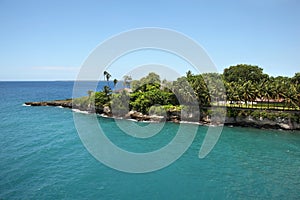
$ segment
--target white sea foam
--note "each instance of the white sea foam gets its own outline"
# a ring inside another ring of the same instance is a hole
[[[139,122],[146,123],[150,123],[148,124],[152,123],[150,124],[154,123],[152,124],[160,123],[164,123],[164,121],[160,122],[161,121],[157,121],[153,120],[155,121],[147,120],[149,121],[141,121]]]
[[[81,113],[85,114],[89,114],[90,113],[86,111],[82,111],[78,109],[72,109],[73,112]]]
[[[109,118],[107,115],[103,114],[97,114],[100,116],[104,118]]]
[[[139,120],[133,119],[126,119],[129,121],[137,122]]]
[[[56,106],[59,108],[64,108],[61,106]]]
[[[26,105],[25,103],[23,104],[21,105],[23,106],[32,106],[30,105]]]
[[[181,121],[178,123],[187,124],[191,124],[202,125],[202,124],[198,122],[185,121]]]

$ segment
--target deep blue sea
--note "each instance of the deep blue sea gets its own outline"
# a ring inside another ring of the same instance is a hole
[[[73,82],[56,82],[0,82],[0,199],[163,199],[300,199],[300,132],[231,127],[225,127],[217,144],[207,157],[203,159],[198,159],[198,153],[207,128],[200,125],[195,139],[190,147],[177,161],[165,168],[154,172],[137,174],[126,173],[111,169],[94,158],[86,149],[80,139],[74,125],[72,110],[55,107],[33,107],[23,106],[23,102],[71,98]],[[98,119],[108,131],[109,138],[120,147],[135,151],[152,151],[168,142],[175,135],[179,125],[172,123],[166,123],[164,129],[154,141],[143,140],[121,133],[113,119],[99,117]],[[91,115],[78,113],[84,121],[89,122]],[[186,125],[192,127],[196,125]]]

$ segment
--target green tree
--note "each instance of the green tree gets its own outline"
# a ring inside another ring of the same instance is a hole
[[[108,97],[109,100],[109,97],[112,91],[111,90],[109,86],[104,86],[103,89],[104,94]]]
[[[126,87],[130,87],[130,82],[132,81],[132,77],[130,75],[127,75],[123,76],[123,81],[124,89]]]
[[[93,95],[93,90],[88,90],[88,93],[87,91],[89,98],[91,98],[92,93]]]
[[[207,86],[207,88],[211,97],[212,101],[214,101],[218,106],[220,101],[225,101],[226,99],[226,92],[222,75],[221,75],[217,73],[203,73],[202,76]]]
[[[109,79],[111,78],[111,74],[107,72],[106,74],[106,78],[108,86],[109,86]]]
[[[245,103],[246,107],[248,107],[248,102],[251,101],[252,103],[252,108],[253,106],[253,101],[255,100],[256,96],[256,88],[253,83],[249,80],[243,84],[241,88],[242,98]]]
[[[151,72],[145,77],[144,77],[140,80],[140,84],[142,85],[153,84],[153,85],[155,84],[159,84],[159,85],[161,84],[160,77],[159,75],[153,72]]]
[[[174,81],[173,82],[171,86],[170,86],[172,91],[176,96],[177,97],[177,101],[175,102],[178,102],[183,105],[186,105],[195,104],[195,102],[199,102],[196,95],[195,89],[192,88],[192,82],[188,82],[187,78],[185,77],[181,77]]]
[[[118,116],[123,116],[129,112],[129,102],[130,98],[128,93],[124,90],[119,94],[112,94],[111,101],[111,107],[113,115]]]
[[[297,85],[300,84],[300,72],[296,73],[295,74],[292,78],[291,80],[293,84]]]
[[[275,97],[274,88],[272,84],[265,82],[264,87],[260,88],[263,90],[261,92],[263,99],[267,99],[268,104],[267,105],[268,110],[270,107],[270,99],[274,98]]]
[[[114,85],[114,89],[115,88],[118,82],[118,80],[116,79],[113,80]]]
[[[149,112],[150,107],[154,105],[170,105],[173,103],[174,97],[172,92],[165,91],[161,89],[159,84],[146,84],[148,85],[143,85],[142,90],[137,90],[131,94],[130,103],[131,106],[134,110],[139,111],[145,114]]]
[[[297,102],[297,90],[295,86],[294,85],[290,85],[287,89],[284,94],[285,101],[288,107],[289,108],[293,107],[296,108],[298,107]]]
[[[106,77],[108,73],[109,72],[105,71],[103,72],[104,80],[105,82],[106,78]]]
[[[211,101],[210,91],[208,89],[203,76],[199,74],[200,75],[194,75],[189,72],[187,74],[187,80],[189,85],[185,87],[188,92],[189,95],[192,95],[192,100],[194,99],[193,97],[194,95],[197,99],[198,103],[200,107],[207,106],[209,106]],[[187,81],[184,79],[180,80],[183,81]],[[180,83],[180,85],[183,85],[183,83]],[[190,90],[192,90],[192,91],[188,91]]]
[[[231,66],[228,68],[224,69],[223,75],[226,82],[239,82],[243,83],[249,81],[250,81],[254,83],[260,83],[260,81],[268,77],[268,75],[263,73],[263,69],[257,66],[244,64],[239,64],[235,66]]]

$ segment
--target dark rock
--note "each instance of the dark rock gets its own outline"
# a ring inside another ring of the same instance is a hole
[[[72,99],[65,100],[59,100],[40,102],[25,102],[25,105],[36,106],[61,106],[65,108],[72,108],[93,113],[103,114],[110,117],[121,117],[127,119],[134,119],[138,121],[150,121],[157,122],[170,121],[178,124],[182,120],[181,116],[181,112],[176,110],[171,111],[167,111],[166,116],[161,116],[151,115],[153,116],[145,115],[136,111],[131,111],[124,115],[120,116],[113,116],[111,111],[108,106],[100,107],[95,107],[91,105],[83,106],[79,104],[72,104]],[[275,129],[294,130],[300,130],[300,124],[296,122],[291,122],[291,119],[285,119],[277,118],[273,120],[267,119],[256,119],[250,116],[240,116],[235,118],[231,117],[226,117],[224,125],[233,126],[239,126],[261,128]],[[222,121],[218,122],[218,120],[212,121],[208,115],[204,115],[199,122],[200,124],[207,125],[223,125]]]

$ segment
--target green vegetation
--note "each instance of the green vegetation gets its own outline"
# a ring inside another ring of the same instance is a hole
[[[110,89],[109,80],[111,76],[106,70],[104,73],[104,79],[107,83],[103,90],[98,92],[88,91],[88,96],[75,99],[74,103],[91,108],[95,108],[97,113],[103,111],[105,106],[109,107],[117,115],[125,115],[128,111],[133,110],[146,114],[151,114],[162,115],[169,111],[181,111],[182,109],[191,110],[192,106],[198,105],[202,115],[210,114],[209,107],[213,105],[222,107],[227,106],[227,116],[232,117],[253,115],[254,118],[262,118],[273,119],[277,117],[287,118],[294,114],[279,112],[269,112],[269,110],[281,111],[286,110],[293,111],[300,110],[300,73],[296,73],[294,77],[290,78],[281,76],[273,77],[263,73],[263,69],[257,66],[241,64],[224,69],[224,74],[211,73],[199,74],[195,75],[188,71],[185,76],[179,78],[175,81],[169,82],[165,80],[161,81],[159,75],[152,73],[145,77],[139,80],[132,80],[130,76],[124,76],[124,88],[131,86],[132,92],[125,90],[114,92]],[[114,86],[119,81],[114,78]]]
[[[262,109],[289,110],[299,110],[300,100],[300,74],[297,72],[293,78],[279,76],[277,77],[271,77],[268,75],[263,73],[262,69],[256,66],[246,65],[235,65],[237,66],[232,66],[224,70],[223,78],[226,89],[226,93],[227,99],[231,103],[225,105],[231,107],[258,108]]]

